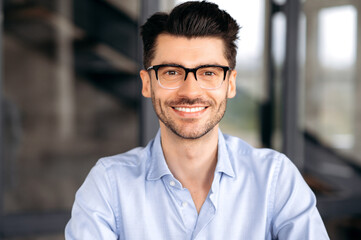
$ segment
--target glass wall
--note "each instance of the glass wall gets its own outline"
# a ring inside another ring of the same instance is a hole
[[[331,4],[322,5],[308,1],[305,5],[306,23],[307,31],[304,36],[306,40],[305,53],[306,57],[304,87],[304,127],[306,131],[320,140],[323,144],[348,157],[353,160],[356,164],[360,165],[361,161],[359,144],[360,128],[360,110],[358,101],[361,96],[359,67],[361,63],[357,59],[357,49],[361,48],[359,40],[357,42],[357,35],[360,28],[358,21],[359,10],[357,9],[357,5],[352,5],[345,3],[334,6]],[[311,10],[313,4],[317,6]]]
[[[331,239],[359,239],[361,235],[360,215],[361,211],[360,205],[361,193],[360,189],[361,179],[360,171],[361,163],[360,145],[361,127],[361,110],[360,106],[361,94],[361,40],[361,16],[361,2],[356,0],[346,1],[347,0],[333,1],[308,0],[303,2],[301,26],[300,62],[301,78],[301,108],[302,130],[305,134],[305,163],[307,175],[312,177],[307,179],[317,194],[319,208],[325,220]]]
[[[138,33],[139,1],[99,1],[91,0],[83,1],[61,0],[7,0],[3,2],[4,21],[2,43],[3,72],[1,85],[2,155],[2,185],[3,215],[15,215],[37,214],[60,211],[70,212],[76,191],[81,185],[90,169],[100,157],[116,154],[131,149],[139,144],[139,115],[140,93],[138,46]],[[50,236],[38,239],[51,239]],[[52,239],[60,239],[58,235]]]

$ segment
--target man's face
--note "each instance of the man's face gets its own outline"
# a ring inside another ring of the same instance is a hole
[[[176,89],[166,89],[161,87],[157,81],[154,70],[147,71],[143,70],[140,73],[143,84],[142,94],[146,97],[151,97],[155,111],[160,121],[161,130],[170,130],[177,135],[185,139],[197,139],[203,136],[216,127],[225,113],[227,98],[231,98],[235,96],[236,90],[235,83],[236,71],[228,71],[226,78],[221,87],[213,90],[202,89],[198,84],[193,73],[189,73],[186,80],[182,86]],[[169,64],[177,64],[189,68],[194,68],[203,65],[215,65],[228,66],[228,62],[224,55],[224,45],[221,39],[214,37],[201,37],[188,39],[184,37],[178,37],[167,34],[162,34],[157,37],[155,56],[150,65]]]

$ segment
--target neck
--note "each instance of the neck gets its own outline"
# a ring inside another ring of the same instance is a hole
[[[200,187],[198,188],[209,189],[211,185],[217,161],[218,139],[218,125],[205,135],[198,139],[191,139],[191,140],[182,138],[176,135],[163,125],[161,128],[161,141],[164,155],[169,168],[173,175],[181,182],[184,187],[189,188]]]

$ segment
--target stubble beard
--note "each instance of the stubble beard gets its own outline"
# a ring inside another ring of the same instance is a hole
[[[165,108],[172,108],[169,106],[180,104],[187,104],[191,105],[190,103],[194,104],[198,103],[202,103],[206,102],[209,107],[214,107],[215,105],[213,101],[205,101],[201,99],[192,99],[184,98],[166,102],[162,106],[161,100],[156,98],[154,93],[152,89],[151,96],[154,110],[160,121],[169,129],[176,135],[184,139],[193,140],[198,139],[202,137],[211,131],[221,120],[224,116],[227,104],[227,93],[224,100],[220,104],[213,118],[206,123],[202,126],[198,127],[194,127],[191,131],[187,131],[181,127],[183,125],[178,124],[169,116],[165,110]],[[195,119],[189,119],[187,123],[191,123],[193,121],[198,121]]]

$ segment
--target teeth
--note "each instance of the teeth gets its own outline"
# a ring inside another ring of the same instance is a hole
[[[204,107],[197,107],[191,108],[179,107],[175,107],[176,110],[183,112],[196,112],[201,111],[206,108]]]

